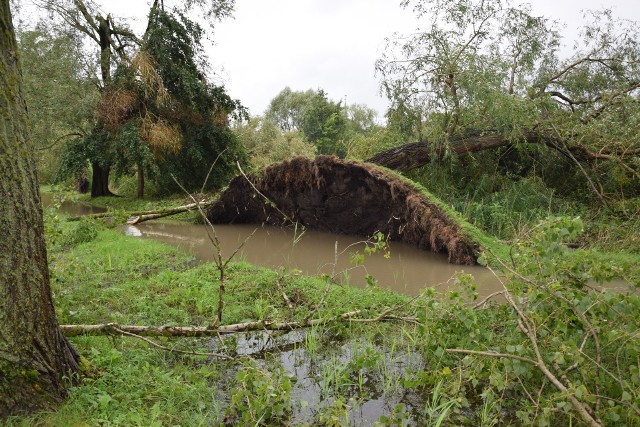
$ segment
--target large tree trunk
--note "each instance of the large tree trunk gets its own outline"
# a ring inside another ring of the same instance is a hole
[[[109,196],[114,194],[110,192],[108,185],[109,181],[110,168],[101,166],[98,162],[92,162],[92,170],[93,172],[91,190],[91,197]]]
[[[427,142],[417,142],[405,144],[377,154],[365,161],[399,171],[407,171],[423,166],[432,160],[438,160],[444,157],[449,152],[462,156],[485,150],[494,149],[519,143],[530,144],[542,144],[559,152],[573,162],[593,161],[598,159],[607,160],[623,161],[640,155],[640,150],[612,151],[602,150],[594,153],[585,147],[575,143],[570,145],[555,137],[549,132],[534,130],[524,130],[517,141],[510,140],[498,133],[479,134],[470,133],[466,136],[455,138],[445,144],[435,144]]]
[[[9,8],[9,0],[0,0],[0,291],[0,420],[10,415],[39,409],[63,398],[65,394],[65,377],[78,371],[78,355],[60,332],[54,310],[50,288],[41,204],[39,198],[32,143],[27,131],[27,112],[21,85],[21,76],[16,56],[18,51]]]
[[[618,148],[604,149],[597,152],[590,151],[587,147],[574,143],[570,145],[554,136],[551,132],[547,132],[536,130],[523,130],[518,140],[514,141],[507,139],[499,133],[480,134],[471,134],[451,140],[446,145],[442,144],[438,145],[427,142],[412,142],[379,153],[364,161],[391,169],[403,172],[423,166],[431,161],[440,159],[450,152],[462,156],[480,151],[509,146],[515,144],[542,144],[558,152],[573,162],[588,162],[596,160],[612,160],[618,162],[626,169],[640,179],[638,172],[627,165],[627,161],[640,156],[640,150],[623,150]]]
[[[406,171],[420,167],[433,160],[441,159],[449,151],[461,156],[489,149],[512,145],[514,143],[498,134],[491,134],[487,135],[472,135],[454,139],[447,145],[439,145],[426,142],[418,142],[406,144],[377,154],[365,161],[399,171]],[[522,143],[546,144],[566,154],[563,149],[543,134],[538,132],[524,132]]]

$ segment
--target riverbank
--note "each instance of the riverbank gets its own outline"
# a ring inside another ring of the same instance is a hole
[[[441,417],[445,425],[569,425],[583,425],[570,398],[576,398],[593,410],[605,425],[640,423],[637,332],[640,328],[640,301],[636,294],[596,292],[585,286],[585,280],[623,274],[631,281],[638,274],[618,263],[604,263],[588,252],[576,260],[561,242],[579,232],[580,221],[562,220],[540,225],[538,234],[514,249],[516,266],[505,284],[515,305],[479,301],[472,277],[455,277],[457,289],[442,296],[427,288],[416,299],[376,288],[375,281],[365,290],[332,283],[329,277],[308,277],[292,271],[258,268],[242,262],[229,264],[225,272],[226,302],[222,320],[224,326],[248,321],[301,322],[310,314],[316,325],[293,332],[264,330],[211,338],[152,338],[159,344],[184,351],[221,354],[228,358],[187,355],[154,348],[139,338],[118,335],[109,337],[77,336],[70,340],[85,358],[86,376],[71,390],[69,399],[58,411],[9,420],[9,425],[375,425],[435,425]],[[153,241],[130,238],[98,221],[69,222],[55,213],[47,222],[51,276],[56,309],[61,323],[74,324],[116,323],[142,325],[208,326],[217,314],[220,273],[215,264],[200,264],[189,254]],[[536,347],[542,362],[567,390],[559,390],[537,366],[527,362],[537,358]],[[534,344],[518,326],[519,313],[539,331]],[[340,315],[357,312],[346,320]]]

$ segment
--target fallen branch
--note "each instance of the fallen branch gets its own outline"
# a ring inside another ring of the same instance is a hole
[[[265,321],[247,322],[213,327],[179,326],[153,326],[131,325],[121,325],[114,323],[87,325],[60,325],[61,332],[67,337],[82,336],[94,336],[127,335],[132,334],[142,337],[154,336],[159,337],[198,337],[226,335],[244,332],[263,330],[273,330],[288,331],[305,328],[334,321],[382,321],[387,320],[394,321],[414,321],[418,319],[411,317],[402,317],[389,315],[379,316],[373,319],[358,319],[353,317],[361,313],[361,309],[344,313],[334,318],[321,318],[295,322],[285,322]]]
[[[133,225],[146,221],[160,218],[181,213],[198,209],[198,205],[206,207],[213,203],[213,201],[201,201],[197,203],[192,203],[185,205],[172,208],[144,211],[135,211],[125,212],[122,214],[129,216],[127,223]],[[115,216],[118,212],[110,211],[105,212],[76,216],[69,218],[70,221],[77,221],[83,218],[95,219],[106,218]]]
[[[194,210],[198,208],[198,204],[201,206],[206,206],[214,202],[206,202],[202,201],[197,203],[193,203],[186,205],[162,211],[154,212],[141,213],[139,214],[133,213],[127,221],[127,224],[134,225],[146,221],[160,218],[164,217]]]
[[[494,352],[495,351],[479,351],[463,349],[446,349],[445,351],[449,353],[458,353],[475,355],[492,357],[503,358],[508,358],[518,360],[538,367],[538,362],[532,359],[525,357],[511,354]]]
[[[279,277],[277,277],[276,280],[276,284],[286,304],[290,310],[294,310],[294,307],[290,299],[286,293],[284,288],[281,283]]]
[[[497,291],[490,294],[485,297],[484,299],[472,306],[473,309],[477,309],[482,307],[486,304],[487,304],[489,300],[497,296],[505,294],[505,290],[500,290],[502,291]]]
[[[203,352],[189,351],[171,348],[164,346],[153,341],[145,337],[132,333],[122,330],[116,327],[112,329],[120,334],[143,340],[152,346],[159,349],[170,352],[189,355],[200,356],[215,357],[227,360],[232,360],[232,358],[228,356],[219,353]]]

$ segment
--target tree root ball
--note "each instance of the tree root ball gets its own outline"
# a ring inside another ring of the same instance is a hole
[[[371,164],[341,160],[332,156],[319,156],[314,159],[299,157],[265,167],[261,173],[235,177],[227,188],[207,212],[208,219],[213,223],[257,223],[273,225],[282,225],[297,222],[314,229],[341,234],[368,236],[380,231],[391,240],[413,244],[422,249],[448,254],[449,263],[462,264],[476,264],[480,246],[463,232],[458,222],[431,200],[429,195],[383,169]]]

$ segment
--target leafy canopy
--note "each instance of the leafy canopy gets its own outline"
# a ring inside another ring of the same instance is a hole
[[[412,9],[428,24],[412,35],[391,39],[383,56],[377,61],[376,68],[382,79],[381,87],[393,104],[389,114],[390,122],[404,134],[424,140],[451,142],[470,135],[495,135],[514,143],[525,141],[534,132],[571,160],[596,193],[620,191],[632,194],[640,193],[640,137],[636,131],[640,118],[638,99],[640,92],[640,27],[635,23],[614,17],[609,9],[588,13],[579,37],[569,54],[562,48],[563,40],[555,22],[532,13],[529,5],[517,5],[507,0],[406,0],[401,4]]]

